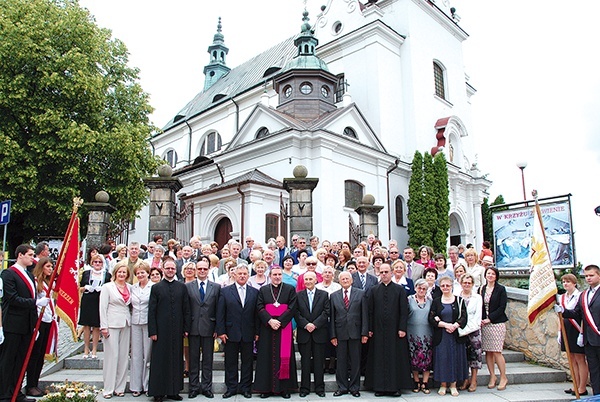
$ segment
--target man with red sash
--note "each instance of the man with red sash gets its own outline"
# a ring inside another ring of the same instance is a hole
[[[260,288],[257,303],[257,310],[260,322],[260,328],[254,390],[260,393],[262,398],[267,398],[274,394],[279,394],[284,398],[289,399],[291,391],[298,388],[295,358],[293,344],[292,319],[296,313],[297,305],[297,297],[295,289],[292,285],[282,283],[282,269],[274,266],[269,273],[271,283]]]
[[[11,400],[14,391],[18,386],[17,402],[34,402],[36,399],[29,398],[20,391],[22,385],[17,383],[37,320],[37,306],[48,306],[49,300],[46,296],[36,300],[36,294],[33,276],[25,268],[33,264],[34,259],[34,249],[30,245],[24,244],[17,247],[15,253],[17,260],[13,266],[3,271],[1,275],[3,283],[2,315],[5,340],[0,347],[0,402],[7,402]]]
[[[584,275],[589,288],[581,294],[579,301],[574,309],[565,311],[561,305],[554,308],[558,311],[564,310],[563,315],[564,318],[573,318],[578,321],[583,320],[584,349],[590,373],[590,378],[594,396],[600,394],[600,295],[600,268],[596,265],[589,265],[584,268]]]

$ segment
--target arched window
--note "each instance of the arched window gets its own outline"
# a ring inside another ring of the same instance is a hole
[[[344,135],[357,139],[357,135],[354,129],[350,127],[346,127],[343,132]]]
[[[404,213],[404,200],[402,196],[397,196],[395,200],[396,225],[401,227],[405,226]]]
[[[439,63],[434,61],[433,64],[434,77],[435,91],[435,95],[445,100],[446,100],[445,74],[444,68]]]
[[[351,180],[345,180],[345,207],[354,209],[358,207],[361,203],[363,198],[364,186],[358,182]]]
[[[221,137],[219,133],[215,131],[211,131],[205,136],[200,149],[200,156],[208,155],[220,150],[222,145]]]
[[[269,132],[268,128],[264,127],[262,127],[258,130],[257,131],[255,137],[257,139],[267,136],[269,133]]]
[[[175,167],[177,163],[177,154],[173,149],[169,150],[163,155],[163,159],[172,167]]]

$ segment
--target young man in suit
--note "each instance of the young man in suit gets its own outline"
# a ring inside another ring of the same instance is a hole
[[[363,290],[352,286],[353,279],[349,272],[341,272],[338,279],[343,288],[331,294],[330,303],[331,316],[330,323],[331,343],[337,347],[337,359],[336,380],[338,389],[332,396],[337,397],[349,392],[355,397],[360,397],[360,371],[361,343],[365,344],[368,339],[368,310],[367,299]]]
[[[581,293],[578,304],[573,310],[563,310],[562,306],[556,304],[555,309],[559,312],[563,312],[563,318],[572,318],[578,321],[583,321],[584,349],[589,369],[592,388],[594,395],[600,395],[600,296],[598,295],[600,288],[600,268],[596,265],[589,265],[584,268],[585,279],[590,288]]]
[[[324,371],[325,351],[325,346],[328,339],[328,321],[330,313],[330,305],[328,293],[315,288],[317,280],[315,272],[307,271],[304,275],[305,290],[298,292],[298,307],[295,318],[297,323],[297,341],[301,357],[301,372],[300,397],[306,397],[310,392],[311,358],[313,363],[314,369],[315,393],[320,397],[325,397]]]
[[[17,383],[21,369],[25,362],[25,358],[37,319],[37,306],[48,306],[49,300],[46,296],[36,300],[35,282],[33,275],[26,268],[34,263],[34,249],[30,245],[24,244],[18,246],[15,252],[17,259],[15,264],[2,272],[1,276],[3,284],[2,313],[3,322],[2,326],[5,338],[0,350],[0,401],[5,402],[10,401],[14,391],[18,388],[16,402],[35,402],[34,398],[29,398],[20,391],[22,385]]]
[[[221,396],[226,399],[241,393],[245,398],[252,398],[251,390],[253,369],[253,342],[258,339],[258,327],[256,311],[256,304],[259,291],[246,283],[249,277],[248,267],[242,264],[236,267],[236,284],[221,288],[217,313],[217,325],[216,330],[218,335],[225,347],[225,383],[228,390]],[[241,356],[241,377],[238,376],[238,360]]]
[[[196,263],[197,280],[186,284],[190,302],[191,320],[191,325],[188,338],[189,342],[190,362],[189,398],[194,398],[200,393],[209,399],[214,397],[212,390],[214,340],[216,336],[215,326],[216,322],[216,313],[220,291],[220,286],[208,280],[209,263],[204,259]],[[202,379],[200,384],[200,362],[202,366]],[[202,356],[199,355],[202,349]]]

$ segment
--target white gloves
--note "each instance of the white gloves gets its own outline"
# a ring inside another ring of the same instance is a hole
[[[581,332],[578,336],[577,341],[577,345],[581,347],[585,347],[584,346],[583,334]]]
[[[554,311],[557,313],[562,313],[564,312],[564,308],[560,305],[559,304],[555,304],[554,307]]]
[[[0,327],[0,344],[2,344],[4,340],[4,336],[3,329],[4,328]]]
[[[36,306],[41,307],[46,307],[49,303],[49,298],[47,297],[43,297],[36,300]]]
[[[91,292],[95,289],[90,285],[85,285],[84,288],[86,292]]]

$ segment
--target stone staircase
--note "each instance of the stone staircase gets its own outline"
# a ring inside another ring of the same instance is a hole
[[[506,393],[517,388],[516,385],[524,385],[519,388],[527,393],[527,388],[542,390],[552,388],[556,391],[571,386],[566,381],[566,372],[525,362],[523,353],[505,350],[504,355],[507,362],[507,373],[510,385]],[[94,386],[101,390],[103,386],[102,372],[103,360],[103,352],[99,351],[97,360],[84,359],[81,353],[66,358],[53,366],[45,368],[39,386],[46,387],[53,383],[61,382],[67,379],[71,381],[81,381]],[[224,358],[222,352],[217,352],[214,357],[213,390],[217,395],[225,392],[224,377]],[[484,362],[484,368],[479,372],[478,379],[479,388],[477,393],[468,394],[472,396],[478,395],[481,399],[481,392],[488,391],[486,385],[489,380],[489,374]],[[332,392],[336,390],[335,375],[325,374],[326,392]],[[555,392],[556,398],[544,397],[544,399],[530,399],[535,400],[569,401],[573,399],[573,397]],[[298,352],[296,358],[298,365],[298,377],[300,377],[300,358]],[[187,393],[188,383],[185,379],[185,388],[183,392]],[[543,384],[554,384],[551,388]],[[438,396],[435,392],[428,396]],[[468,393],[464,392],[466,398]],[[406,398],[412,396],[407,394]]]

